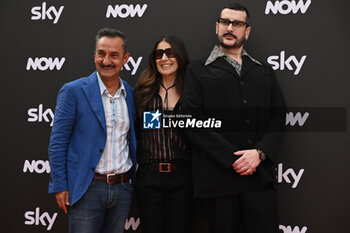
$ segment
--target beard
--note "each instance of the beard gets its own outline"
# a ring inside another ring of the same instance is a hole
[[[226,33],[224,34],[220,37],[218,38],[220,46],[221,46],[226,49],[235,49],[239,48],[243,46],[246,40],[244,37],[243,37],[239,39],[238,39],[236,35],[230,33]],[[233,36],[236,40],[234,44],[232,45],[228,45],[224,43],[224,39],[222,38],[226,35],[230,35]]]

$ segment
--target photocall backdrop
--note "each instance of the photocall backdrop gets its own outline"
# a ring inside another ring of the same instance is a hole
[[[57,93],[64,83],[89,75],[95,70],[93,56],[95,45],[94,36],[99,29],[106,26],[123,30],[128,37],[131,56],[120,75],[133,87],[141,71],[146,67],[148,54],[156,38],[163,34],[176,34],[184,40],[192,60],[208,56],[217,39],[215,32],[215,23],[221,9],[229,1],[223,0],[210,1],[129,0],[116,1],[108,0],[77,1],[59,0],[32,0],[28,1],[4,0],[1,5],[1,96],[1,146],[3,153],[1,157],[1,232],[67,232],[67,217],[56,205],[53,195],[47,194],[50,169],[47,152]],[[349,66],[349,2],[342,0],[283,0],[279,1],[253,0],[241,1],[251,12],[252,32],[245,48],[255,58],[272,65],[290,108],[286,116],[287,130],[276,168],[279,190],[280,233],[346,233],[350,231],[349,217],[350,201],[349,166],[350,162],[349,131],[350,80],[348,72]],[[205,216],[196,200],[193,233],[208,233]],[[126,232],[140,232],[137,210],[134,204],[125,226]]]

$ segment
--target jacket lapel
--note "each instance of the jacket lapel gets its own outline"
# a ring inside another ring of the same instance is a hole
[[[105,132],[106,132],[106,124],[104,111],[100,90],[97,79],[96,72],[95,72],[89,76],[86,81],[86,85],[82,87],[82,89],[92,109],[100,123]]]
[[[242,59],[242,66],[241,75],[239,76],[243,77],[244,77],[244,76],[248,71],[252,70],[252,65],[253,67],[256,63],[252,61],[249,57],[245,56],[243,56]]]
[[[209,67],[211,66],[213,68],[210,68],[212,73],[217,73],[214,71],[218,69],[222,70],[225,70],[233,74],[237,78],[244,77],[245,74],[253,68],[251,67],[255,65],[255,63],[249,57],[245,56],[243,56],[242,59],[242,68],[241,73],[239,76],[238,74],[234,67],[222,57],[219,58],[214,61]]]
[[[217,59],[208,67],[212,67],[211,73],[216,73],[215,70],[219,69],[219,72],[223,72],[221,71],[223,70],[227,71],[231,73],[236,77],[238,78],[239,76],[234,67],[226,61],[224,57],[221,57]]]

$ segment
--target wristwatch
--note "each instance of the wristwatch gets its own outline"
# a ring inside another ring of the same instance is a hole
[[[260,160],[262,161],[266,159],[266,154],[262,151],[258,149],[257,150],[257,151],[259,155]]]

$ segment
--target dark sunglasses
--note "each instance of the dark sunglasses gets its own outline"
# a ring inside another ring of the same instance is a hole
[[[172,48],[169,48],[165,49],[157,49],[154,51],[154,55],[155,59],[162,59],[164,52],[168,58],[175,58],[176,56],[176,55],[173,49]]]
[[[228,27],[231,23],[232,25],[232,26],[236,28],[240,28],[244,26],[248,26],[247,27],[250,25],[248,23],[243,21],[237,20],[230,21],[229,19],[223,18],[218,18],[217,22],[225,26],[226,27]]]

